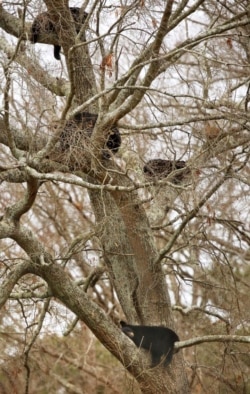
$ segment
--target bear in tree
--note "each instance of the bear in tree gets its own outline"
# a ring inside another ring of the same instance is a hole
[[[75,115],[73,119],[67,121],[65,126],[60,136],[60,142],[61,150],[65,151],[69,149],[74,146],[82,146],[82,141],[86,140],[86,138],[90,139],[96,122],[98,117],[98,114],[92,114],[88,112],[82,112]],[[108,159],[111,157],[111,153],[117,153],[121,144],[121,138],[119,130],[115,124],[112,124],[108,130],[104,130],[104,136],[105,136],[103,149],[102,154],[104,159]]]
[[[149,179],[162,179],[168,176],[173,172],[177,170],[183,170],[173,175],[173,177],[169,180],[173,183],[177,184],[182,182],[190,173],[190,169],[186,166],[186,162],[181,160],[172,160],[156,159],[152,159],[144,165],[143,169],[145,176]]]
[[[179,340],[178,335],[171,329],[166,327],[160,326],[130,325],[122,321],[120,322],[122,329],[123,333],[129,337],[133,341],[137,347],[140,347],[150,352],[152,361],[151,366],[154,367],[161,363],[165,366],[169,365],[172,359],[173,354],[177,352],[174,348],[174,343]]]
[[[39,41],[39,36],[43,33],[56,33],[56,28],[53,21],[52,21],[48,12],[43,12],[36,17],[33,22],[31,29],[31,42],[35,44]],[[69,9],[71,13],[75,23],[76,32],[79,33],[82,25],[85,21],[88,15],[85,11],[84,13],[80,8],[76,7],[70,7]],[[55,59],[60,60],[60,55],[61,45],[54,45],[54,55]]]

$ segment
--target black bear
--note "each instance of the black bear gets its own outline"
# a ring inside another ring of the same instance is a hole
[[[174,343],[180,340],[178,336],[174,331],[169,328],[161,326],[154,326],[132,325],[126,323],[122,321],[120,322],[122,329],[123,333],[127,335],[135,344],[137,346],[150,351],[151,355],[152,362],[151,366],[154,367],[161,363],[165,366],[169,365],[175,352],[174,347]]]
[[[87,137],[91,137],[95,124],[97,120],[98,116],[97,114],[92,114],[88,112],[82,112],[75,115],[73,119],[67,121],[65,126],[60,136],[60,140],[61,150],[64,151],[69,150],[70,146],[74,146],[81,145],[81,140]],[[117,153],[121,144],[121,138],[119,130],[114,123],[110,128],[107,138],[103,148],[103,158],[107,159],[111,157],[109,151],[113,153]]]
[[[41,33],[56,33],[56,29],[54,24],[51,20],[48,12],[43,12],[36,17],[33,22],[31,29],[31,42],[35,44],[38,40]],[[75,22],[76,32],[79,33],[82,25],[86,19],[88,15],[86,12],[82,12],[80,8],[76,7],[69,7],[70,11]],[[60,60],[60,55],[61,45],[54,45],[54,57],[58,60]]]
[[[181,171],[175,174],[171,180],[172,182],[176,184],[180,183],[184,180],[186,176],[190,174],[190,170],[186,165],[185,161],[179,160],[169,160],[157,159],[153,159],[149,161],[144,166],[143,170],[146,177],[151,178],[163,179],[173,172],[173,171],[183,169],[183,171]]]

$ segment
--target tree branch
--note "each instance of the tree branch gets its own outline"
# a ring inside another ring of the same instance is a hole
[[[226,335],[207,335],[209,336],[198,337],[191,339],[183,341],[177,342],[175,342],[175,349],[179,349],[187,347],[189,347],[207,342],[219,342],[234,343],[232,342],[249,343],[250,345],[250,336],[227,335]]]
[[[174,244],[181,233],[189,221],[193,219],[199,211],[200,209],[224,182],[228,174],[229,169],[231,168],[231,163],[230,166],[226,169],[226,173],[224,175],[206,194],[199,202],[193,210],[189,213],[175,232],[165,247],[160,251],[156,261],[155,260],[155,264],[158,264],[165,256],[171,249]]]
[[[22,20],[12,15],[6,11],[4,10],[3,5],[1,0],[0,5],[0,27],[8,33],[14,36],[15,37],[19,38],[21,34],[23,35],[22,39],[26,39],[26,38],[31,26],[31,24],[27,24],[27,25],[24,32],[23,25],[23,24]]]
[[[7,208],[5,215],[5,219],[4,220],[15,222],[19,221],[21,217],[24,213],[28,212],[35,200],[39,186],[39,182],[34,178],[30,178],[27,182],[27,189],[24,197],[16,203],[13,205]]]
[[[31,261],[26,261],[19,264],[13,266],[13,268],[6,278],[2,283],[0,287],[0,309],[2,308],[7,301],[14,287],[17,283],[19,279],[23,276],[28,273],[31,265]]]

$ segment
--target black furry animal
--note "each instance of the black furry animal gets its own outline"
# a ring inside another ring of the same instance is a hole
[[[183,181],[186,176],[190,174],[190,170],[186,165],[185,161],[177,160],[174,161],[170,160],[157,159],[156,159],[149,160],[143,168],[143,169],[145,176],[151,179],[162,179],[166,177],[172,173],[173,171],[183,169],[183,170],[176,174],[170,179],[173,183],[177,184]]]
[[[174,343],[180,340],[178,336],[174,331],[169,328],[161,326],[153,326],[131,325],[122,321],[120,322],[122,329],[123,333],[129,337],[133,341],[137,347],[140,347],[147,350],[151,353],[152,362],[151,366],[154,367],[162,361],[164,366],[169,365],[172,359],[174,353],[178,352],[174,350]]]
[[[73,119],[68,121],[67,122],[60,136],[60,140],[61,150],[64,151],[68,150],[72,145],[77,146],[80,141],[85,137],[91,137],[95,124],[97,120],[98,116],[97,114],[92,114],[88,112],[82,112],[75,115]],[[106,159],[110,158],[109,150],[113,153],[117,153],[121,144],[121,138],[119,130],[115,125],[111,125],[106,142],[104,144],[103,157]]]
[[[35,44],[38,40],[40,35],[43,33],[56,33],[56,29],[54,23],[50,18],[49,12],[43,12],[36,17],[33,22],[31,29],[31,42]],[[81,9],[77,7],[71,7],[69,8],[75,23],[76,32],[79,33],[81,26],[89,15],[85,12],[81,12]],[[60,55],[61,45],[54,45],[54,57],[58,60],[60,60]]]

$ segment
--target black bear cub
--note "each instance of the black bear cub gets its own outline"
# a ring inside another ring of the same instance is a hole
[[[35,44],[38,40],[41,33],[56,33],[56,29],[54,25],[53,21],[51,21],[50,16],[48,12],[43,12],[36,17],[33,22],[31,29],[31,42]],[[77,7],[71,7],[69,8],[75,23],[76,32],[79,33],[82,25],[86,19],[88,15],[86,12],[81,12],[81,9]],[[60,60],[60,55],[61,45],[54,45],[54,55],[55,59]]]
[[[75,115],[73,119],[67,121],[64,129],[61,134],[60,139],[60,143],[62,151],[69,149],[73,145],[78,145],[79,140],[85,137],[90,138],[96,123],[98,115],[87,112],[82,112]],[[113,154],[117,153],[121,144],[121,138],[119,130],[114,123],[110,128],[107,134],[106,140],[104,144],[103,151],[103,158],[108,159],[111,157],[110,152]]]
[[[150,351],[152,361],[151,366],[154,367],[162,362],[164,366],[169,365],[175,352],[174,347],[174,343],[180,340],[178,336],[174,331],[169,328],[161,326],[154,326],[132,325],[126,323],[122,321],[120,322],[122,329],[123,333],[127,335],[135,344],[136,346],[144,349]]]
[[[186,166],[186,162],[181,160],[171,160],[157,159],[154,159],[150,160],[144,165],[143,170],[146,177],[150,179],[163,179],[169,175],[176,170],[180,170],[183,169],[183,171],[179,172],[172,177],[171,182],[175,184],[181,183],[190,173],[190,169]]]

